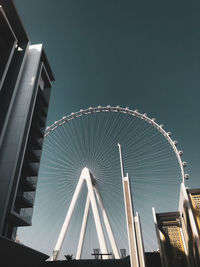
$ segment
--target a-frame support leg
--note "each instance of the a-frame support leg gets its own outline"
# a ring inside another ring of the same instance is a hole
[[[81,176],[76,187],[74,194],[72,198],[72,200],[69,207],[65,220],[61,229],[61,231],[58,238],[55,248],[53,252],[53,254],[51,258],[51,261],[53,261],[57,260],[58,257],[63,244],[64,239],[69,225],[69,223],[71,219],[74,208],[78,197],[84,180],[83,179],[82,174]]]
[[[81,175],[76,188],[71,202],[68,211],[57,242],[51,258],[51,260],[57,260],[59,254],[70,222],[74,208],[80,192],[83,182],[86,181],[88,192],[82,224],[81,229],[78,246],[76,255],[76,259],[80,259],[81,257],[84,240],[87,223],[90,204],[91,202],[91,206],[94,218],[96,229],[100,247],[101,253],[106,255],[103,255],[103,259],[108,259],[108,252],[101,222],[95,196],[96,195],[99,205],[101,209],[105,225],[108,235],[113,251],[115,258],[119,258],[119,255],[112,231],[102,200],[100,194],[98,190],[95,186],[93,182],[93,178],[88,168],[83,168]]]
[[[82,259],[81,258],[83,246],[85,235],[87,223],[89,211],[90,203],[90,201],[89,192],[87,196],[86,203],[83,217],[82,224],[80,234],[78,246],[76,256],[76,260]]]
[[[108,250],[107,249],[104,235],[102,227],[98,210],[94,193],[93,188],[92,182],[91,180],[91,176],[88,168],[84,168],[82,174],[83,174],[87,184],[89,196],[90,196],[91,204],[92,209],[95,223],[97,234],[99,242],[100,248],[102,254],[108,254]],[[103,259],[107,259],[109,258],[108,255],[103,255]]]
[[[94,185],[94,189],[97,197],[97,200],[101,209],[101,210],[103,217],[104,222],[110,242],[113,252],[115,259],[119,259],[120,258],[119,254],[114,237],[110,223],[105,209],[103,203],[101,196],[98,189]]]

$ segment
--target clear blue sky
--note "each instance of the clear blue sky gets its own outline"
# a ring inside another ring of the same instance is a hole
[[[94,0],[14,0],[23,22],[33,44],[43,43],[54,73],[56,81],[53,87],[48,118],[48,124],[74,111],[91,106],[104,105],[113,105],[128,106],[132,109],[138,108],[140,112],[145,112],[151,117],[156,117],[159,122],[164,124],[166,130],[172,132],[174,139],[178,140],[178,148],[184,152],[183,158],[188,162],[187,170],[191,176],[188,184],[192,187],[200,187],[200,125],[199,121],[200,107],[199,103],[200,97],[200,1],[196,0],[180,1],[164,1]]]

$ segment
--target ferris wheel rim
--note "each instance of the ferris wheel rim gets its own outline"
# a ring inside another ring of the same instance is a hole
[[[80,110],[76,112],[72,112],[70,115],[64,116],[59,120],[54,122],[54,123],[47,127],[46,127],[44,136],[46,137],[47,136],[56,129],[66,123],[76,118],[80,117],[84,115],[88,115],[93,113],[106,112],[115,112],[122,113],[139,118],[146,121],[159,131],[165,138],[171,146],[173,150],[175,153],[181,172],[182,183],[185,183],[185,179],[188,179],[188,174],[185,174],[184,169],[185,166],[186,168],[187,163],[181,159],[181,154],[182,156],[183,152],[178,150],[177,147],[177,142],[176,140],[172,140],[171,136],[171,132],[168,132],[163,129],[163,124],[159,124],[157,123],[155,118],[149,118],[146,113],[140,113],[137,109],[133,110],[127,107],[126,108],[118,106],[114,106],[106,105],[108,106],[104,106],[90,107],[86,109],[80,109]]]

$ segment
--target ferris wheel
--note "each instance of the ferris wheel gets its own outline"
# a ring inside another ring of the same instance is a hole
[[[157,249],[156,239],[151,211],[151,207],[155,206],[157,210],[162,212],[177,209],[178,204],[179,184],[189,177],[184,171],[186,164],[181,158],[183,152],[178,150],[176,141],[172,140],[171,133],[165,131],[163,125],[157,123],[155,119],[141,113],[137,110],[126,108],[106,106],[93,107],[76,112],[62,118],[46,128],[43,149],[32,229],[26,232],[26,236],[38,247],[38,236],[40,236],[40,250],[43,251],[45,246],[52,252],[55,244],[81,175],[83,169],[87,167],[95,178],[95,187],[101,196],[101,201],[106,210],[118,250],[126,249],[128,255],[128,246],[123,196],[118,149],[117,144],[120,143],[123,149],[124,168],[129,174],[135,210],[139,211],[141,219],[145,250],[152,251]],[[73,210],[61,254],[61,258],[65,254],[76,254],[82,221],[87,200],[88,185],[83,184]],[[87,225],[85,231],[85,237],[82,252],[82,258],[90,258],[94,248],[99,248],[99,242],[92,214],[88,212]],[[106,228],[103,224],[102,229],[105,235],[105,241],[108,247],[108,251],[112,251],[112,245]],[[104,219],[100,212],[100,222]]]

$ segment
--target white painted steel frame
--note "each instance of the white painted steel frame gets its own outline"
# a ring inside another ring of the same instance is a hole
[[[88,217],[90,204],[92,208],[96,229],[99,242],[100,248],[102,254],[108,254],[108,252],[101,222],[96,202],[95,195],[96,193],[97,200],[100,207],[105,225],[110,243],[113,250],[114,258],[120,259],[119,254],[114,237],[112,231],[106,211],[104,207],[102,199],[100,194],[94,183],[92,183],[92,179],[91,174],[88,168],[83,168],[80,178],[77,185],[73,196],[63,225],[55,247],[55,248],[51,257],[51,261],[57,260],[62,247],[63,243],[72,215],[75,205],[82,187],[83,182],[85,181],[87,185],[88,191],[84,213],[82,223],[79,240],[76,256],[76,259],[80,259],[81,257],[83,246]],[[103,259],[107,259],[110,257],[107,255],[103,255]]]
[[[88,193],[86,201],[86,203],[83,217],[81,229],[80,233],[78,246],[76,256],[76,260],[80,259],[82,254],[83,245],[85,236],[86,229],[88,217],[90,204],[90,198],[89,193]]]
[[[144,246],[141,227],[140,217],[138,212],[136,212],[136,216],[134,218],[135,225],[136,231],[136,236],[138,247],[138,253],[139,257],[140,267],[145,267],[146,265],[145,254],[144,250]]]
[[[45,137],[57,128],[65,123],[74,119],[81,116],[100,112],[115,112],[124,113],[128,115],[137,117],[147,122],[157,129],[167,140],[171,146],[175,153],[176,157],[178,161],[181,172],[182,182],[184,183],[186,178],[187,179],[189,178],[188,174],[185,174],[184,169],[185,166],[187,165],[185,161],[184,163],[181,158],[183,152],[178,150],[177,147],[177,141],[171,139],[171,133],[167,132],[163,129],[163,125],[155,122],[155,118],[149,118],[146,113],[142,114],[136,109],[137,110],[132,110],[127,107],[123,108],[119,106],[113,107],[109,105],[106,106],[90,107],[87,109],[81,109],[81,110],[77,112],[73,112],[69,115],[68,116],[64,116],[59,120],[54,122],[53,124],[46,128],[45,133]]]
[[[94,185],[94,190],[96,194],[97,200],[99,204],[102,214],[104,222],[107,232],[108,236],[111,246],[115,259],[120,259],[119,251],[118,250],[111,227],[106,211],[104,207],[103,203],[99,190]]]
[[[128,237],[129,249],[130,257],[131,267],[139,267],[139,258],[137,246],[136,234],[134,220],[134,213],[132,204],[132,200],[130,190],[130,186],[128,174],[126,175],[128,176],[124,176],[124,171],[122,155],[121,146],[122,145],[118,144],[119,149],[120,161],[121,171],[123,190],[124,199],[125,209],[126,218],[127,228]]]
[[[80,178],[77,185],[73,196],[64,222],[55,247],[51,258],[52,262],[53,260],[57,260],[58,257],[63,244],[64,240],[69,224],[69,223],[71,219],[74,208],[80,192],[84,179],[83,180],[83,175],[81,174]]]
[[[137,241],[136,236],[136,232],[134,220],[134,213],[131,199],[130,186],[129,177],[127,173],[127,176],[124,177],[122,182],[123,184],[124,199],[125,205],[126,217],[127,227],[129,246],[129,251],[130,255],[131,267],[138,267],[140,266],[139,259]]]
[[[84,168],[82,172],[82,174],[83,174],[87,184],[88,190],[90,197],[91,205],[93,213],[98,238],[101,252],[102,254],[108,254],[108,252],[104,235],[103,230],[101,223],[99,214],[95,198],[95,196],[91,179],[90,174],[88,168]],[[103,259],[108,259],[108,257],[109,256],[105,255],[103,257]]]

